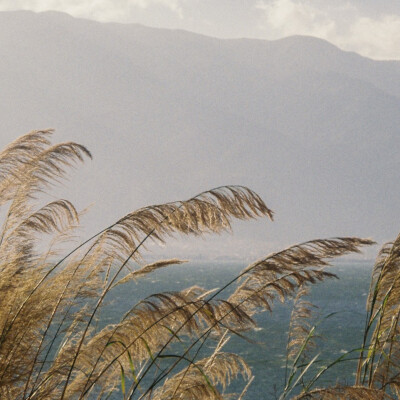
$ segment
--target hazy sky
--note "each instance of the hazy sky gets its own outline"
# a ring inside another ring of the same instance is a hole
[[[245,37],[275,39],[294,34],[309,35],[326,39],[343,49],[350,50],[375,59],[400,59],[400,0],[383,0],[379,1],[367,0],[338,0],[334,2],[326,0],[0,0],[0,10],[11,10],[24,9],[36,11],[55,10],[66,12],[74,16],[87,18],[105,22],[133,22],[156,27],[179,28],[218,37],[229,38]]]

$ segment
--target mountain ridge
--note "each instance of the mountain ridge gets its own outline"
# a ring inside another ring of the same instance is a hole
[[[343,51],[321,39],[298,37],[269,41],[246,39],[215,39],[192,33],[113,23],[103,23],[74,18],[57,12],[40,13],[18,12],[0,13],[0,48],[1,116],[4,131],[0,138],[2,147],[18,135],[33,129],[56,127],[58,134],[55,140],[74,140],[87,145],[94,154],[94,162],[86,166],[68,193],[82,208],[99,196],[93,218],[89,220],[90,229],[98,229],[134,208],[148,204],[187,198],[205,189],[229,183],[243,184],[255,189],[276,212],[277,222],[266,226],[262,223],[247,228],[239,224],[238,237],[224,239],[255,253],[308,238],[341,235],[373,236],[380,241],[389,239],[399,231],[394,216],[400,211],[396,200],[400,190],[399,176],[396,159],[400,145],[398,130],[400,123],[400,62],[375,61]],[[215,256],[230,249],[216,240]],[[248,238],[248,245],[244,245],[241,236]],[[206,254],[212,245],[207,243]]]

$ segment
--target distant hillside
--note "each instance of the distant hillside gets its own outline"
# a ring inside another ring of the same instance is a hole
[[[207,256],[255,254],[296,241],[325,236],[348,235],[371,236],[380,241],[390,239],[400,231],[400,131],[400,62],[375,61],[342,51],[325,41],[308,37],[292,37],[271,42],[258,40],[220,40],[187,32],[148,28],[140,25],[106,24],[73,18],[65,14],[50,12],[38,14],[21,11],[0,13],[1,145],[32,129],[55,127],[60,140],[75,140],[88,146],[94,154],[94,161],[83,168],[69,191],[69,197],[83,207],[95,200],[96,204],[87,220],[91,229],[103,226],[126,212],[143,205],[185,198],[211,187],[232,183],[246,185],[257,191],[276,212],[276,223],[237,227],[238,235],[230,239],[233,248],[218,240],[186,251]]]

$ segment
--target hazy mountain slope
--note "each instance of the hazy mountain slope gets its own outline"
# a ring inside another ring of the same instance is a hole
[[[400,149],[400,63],[374,61],[344,52],[321,40],[303,37],[294,37],[272,42],[253,40],[219,40],[181,31],[160,30],[135,25],[103,24],[74,18],[58,13],[0,12],[0,115],[2,123],[1,145],[30,129],[56,127],[59,140],[73,139],[85,144],[94,152],[95,160],[82,171],[82,179],[74,181],[70,196],[83,206],[95,200],[97,204],[92,212],[91,227],[102,226],[130,209],[149,203],[184,198],[210,187],[231,183],[248,185],[260,193],[277,214],[277,222],[265,229],[264,225],[241,230],[245,238],[253,232],[252,242],[245,246],[255,249],[269,248],[269,242],[289,243],[295,240],[339,234],[372,236],[380,240],[391,238],[400,229],[398,197],[400,193],[398,153]]]

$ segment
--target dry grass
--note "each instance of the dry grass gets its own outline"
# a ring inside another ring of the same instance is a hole
[[[249,383],[252,379],[251,370],[239,355],[224,352],[223,348],[230,335],[241,335],[255,327],[254,314],[272,309],[274,302],[296,297],[288,346],[288,360],[293,363],[289,383],[296,377],[298,360],[305,360],[305,351],[311,341],[310,305],[302,299],[309,285],[334,276],[325,269],[332,258],[353,252],[374,242],[368,239],[342,238],[309,241],[269,255],[248,266],[241,274],[217,291],[208,292],[198,287],[187,288],[177,292],[156,294],[139,302],[115,324],[97,330],[95,321],[106,296],[115,286],[139,279],[155,270],[184,262],[178,259],[164,260],[143,266],[141,256],[148,241],[162,242],[175,233],[199,235],[230,230],[233,219],[272,218],[273,214],[256,193],[242,186],[221,187],[200,194],[188,200],[146,207],[130,213],[64,255],[58,250],[73,237],[80,215],[70,202],[62,200],[40,205],[41,194],[63,178],[67,170],[91,155],[86,148],[74,143],[50,144],[51,130],[32,132],[14,141],[0,155],[0,203],[5,215],[0,238],[0,399],[105,399],[119,387],[121,399],[228,399],[230,381],[240,375]],[[381,252],[374,271],[364,342],[365,351],[361,354],[356,387],[308,390],[298,398],[360,398],[383,399],[386,390],[388,396],[397,396],[400,380],[398,365],[400,358],[399,335],[400,237]],[[214,343],[214,351],[203,359],[198,358],[206,341]],[[182,340],[187,345],[184,351],[174,354],[170,345]],[[227,299],[222,296],[223,289],[234,284],[235,289]],[[288,384],[281,398],[287,397],[293,388]],[[242,393],[233,398],[245,398],[246,385]]]

